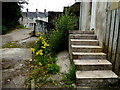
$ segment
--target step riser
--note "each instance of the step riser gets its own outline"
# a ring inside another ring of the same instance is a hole
[[[99,44],[99,42],[97,41],[71,41],[71,45],[81,45],[94,46],[98,46]]]
[[[73,59],[84,59],[88,60],[93,59],[106,59],[106,55],[73,55]]]
[[[95,70],[111,70],[112,69],[112,65],[75,65],[76,69],[82,71]]]
[[[108,86],[112,84],[113,85],[117,85],[118,83],[118,79],[114,78],[116,79],[111,78],[113,79],[105,78],[107,79],[96,79],[92,78],[94,79],[78,79],[76,80],[76,84],[79,86]]]
[[[102,48],[72,48],[72,51],[75,52],[94,52],[99,53],[97,52],[102,52]]]
[[[98,38],[95,36],[72,36],[71,34],[70,39],[85,39],[92,40],[96,40]]]
[[[69,31],[69,34],[94,34],[94,31],[83,31],[78,30],[74,31]]]

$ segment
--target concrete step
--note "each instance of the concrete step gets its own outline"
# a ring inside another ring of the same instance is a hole
[[[88,34],[70,34],[70,39],[87,39],[91,40],[89,39],[96,40],[97,38],[97,36],[96,35]]]
[[[115,73],[110,70],[103,70],[97,71],[99,70],[96,70],[92,71],[77,71],[76,74],[76,79],[77,77],[76,82],[77,85],[86,86],[99,86],[115,84],[118,82],[118,77]]]
[[[86,30],[87,31],[75,30],[71,30],[70,29],[69,34],[94,34],[94,31]]]
[[[112,68],[112,64],[107,60],[73,60],[73,61],[75,65],[77,70],[83,71],[96,70],[111,70]]]
[[[72,51],[75,52],[102,52],[102,47],[98,46],[88,46],[76,45],[71,45]]]
[[[70,39],[71,46],[72,45],[80,45],[93,46],[98,46],[99,45],[99,41],[97,40],[93,40],[81,39]]]
[[[88,60],[93,59],[106,59],[106,54],[104,53],[86,53],[76,52],[72,52],[72,55],[73,59],[84,59]]]

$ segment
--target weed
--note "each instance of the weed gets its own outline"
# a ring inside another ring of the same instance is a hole
[[[71,65],[71,67],[69,71],[64,78],[65,82],[68,86],[68,87],[72,87],[72,84],[76,82],[76,78],[75,73],[76,69],[75,71],[75,66],[73,65]]]
[[[19,46],[15,43],[17,42],[9,42],[5,44],[1,47],[4,48],[19,48]]]
[[[59,66],[58,66],[55,64],[48,64],[47,69],[47,73],[57,74],[55,73],[59,72]]]

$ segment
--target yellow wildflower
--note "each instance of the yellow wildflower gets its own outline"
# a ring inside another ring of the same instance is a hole
[[[42,51],[44,50],[39,50],[37,53],[36,51],[36,55],[40,55],[38,54],[42,53]],[[40,54],[42,55],[44,54]]]
[[[28,60],[31,61],[32,61],[32,59]]]
[[[31,48],[31,52],[34,53],[35,53],[35,49],[33,48]]]
[[[47,45],[47,43],[44,43],[45,48]]]
[[[37,61],[35,58],[33,61]]]
[[[37,34],[41,34],[39,31]]]
[[[39,62],[39,65],[42,66],[41,62]]]
[[[34,41],[37,43],[38,41],[39,40]]]
[[[40,53],[40,55],[43,55],[43,53]]]
[[[45,46],[41,46],[41,48],[47,48]]]
[[[42,44],[45,44],[47,42],[43,41]]]
[[[44,46],[49,46],[49,44],[45,43]]]

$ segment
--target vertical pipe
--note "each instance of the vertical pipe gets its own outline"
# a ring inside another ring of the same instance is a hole
[[[96,0],[92,0],[92,8],[91,19],[90,30],[95,29],[95,25],[96,15],[96,8],[97,4],[96,6],[97,2]]]

